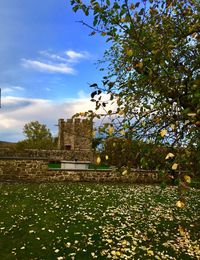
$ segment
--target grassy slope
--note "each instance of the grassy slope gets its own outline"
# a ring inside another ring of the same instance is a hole
[[[82,260],[111,258],[116,259],[197,259],[200,254],[198,247],[200,243],[200,191],[192,189],[186,196],[188,202],[184,209],[178,209],[174,206],[177,199],[177,193],[176,188],[169,187],[164,190],[157,186],[113,185],[87,184],[68,184],[17,184],[11,185],[1,184],[0,191],[0,259],[6,260],[19,259],[78,259]],[[177,230],[179,226],[186,228]]]

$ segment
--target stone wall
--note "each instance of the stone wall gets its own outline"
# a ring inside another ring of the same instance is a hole
[[[155,171],[134,171],[124,176],[120,173],[116,171],[112,170],[74,170],[52,169],[48,169],[48,161],[43,158],[0,158],[0,181],[16,181],[39,182],[48,182],[66,181],[81,182],[102,182],[139,183],[157,183],[161,181],[160,175]]]
[[[42,182],[43,175],[45,178],[45,175],[48,171],[48,162],[46,159],[40,158],[35,158],[37,159],[31,158],[0,158],[0,181],[21,181],[19,180],[28,181],[36,181],[41,179]]]
[[[51,181],[66,181],[85,182],[109,183],[107,182],[115,183],[150,183],[158,183],[162,181],[159,177],[157,172],[140,171],[133,171],[130,173],[124,176],[120,173],[115,171],[109,170],[49,170],[48,173],[48,180]]]
[[[10,157],[14,158],[19,157],[24,157],[37,158],[35,157],[44,158],[48,158],[48,160],[53,161],[59,160],[57,161],[64,160],[74,160],[76,159],[80,161],[89,161],[93,160],[93,153],[92,151],[78,150],[74,151],[60,150],[45,150],[31,149],[27,149],[23,151],[13,151],[8,148],[6,149],[0,149],[0,157]]]

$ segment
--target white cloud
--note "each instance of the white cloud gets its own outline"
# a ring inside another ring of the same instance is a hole
[[[57,123],[59,118],[63,118],[65,119],[69,118],[76,113],[94,109],[94,103],[90,102],[90,98],[83,95],[75,99],[67,99],[60,102],[56,102],[51,100],[43,99],[33,99],[17,97],[9,96],[4,97],[2,101],[2,105],[0,117],[0,125],[1,133],[0,140],[9,141],[18,141],[24,139],[23,132],[22,134],[23,126],[28,122],[37,120],[42,123],[47,125],[48,127],[55,136],[57,135]]]
[[[40,53],[41,55],[49,58],[55,60],[64,62],[68,62],[67,61],[66,57],[61,57],[61,56],[57,54],[51,53],[45,50],[41,51],[39,51],[39,55]]]
[[[87,98],[88,95],[82,90],[80,90],[77,94],[80,99],[84,99]]]
[[[27,68],[32,68],[40,71],[44,71],[52,73],[72,74],[75,74],[75,70],[71,67],[67,65],[62,63],[58,64],[50,64],[34,60],[24,59],[22,61],[22,65]]]
[[[39,51],[40,57],[37,59],[28,59],[24,58],[20,61],[22,61],[22,66],[26,68],[33,69],[44,72],[54,73],[71,74],[76,74],[76,70],[74,69],[74,65],[84,59],[87,59],[91,57],[88,52],[85,51],[81,52],[77,52],[72,50],[68,50],[64,52],[58,54],[56,53],[52,53],[51,51],[43,50],[44,51]]]
[[[2,85],[4,86],[0,86],[0,87],[2,91],[2,95],[4,95],[10,93],[21,91],[25,90],[24,89],[23,87],[17,86],[12,86]]]
[[[84,51],[85,52],[76,52],[72,50],[69,50],[64,53],[69,57],[69,60],[67,61],[72,62],[76,62],[80,60],[81,59],[88,59],[89,57],[90,56],[88,52]]]

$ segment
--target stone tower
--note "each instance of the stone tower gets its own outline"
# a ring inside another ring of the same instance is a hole
[[[92,153],[92,136],[93,126],[91,121],[86,119],[82,119],[75,118],[77,119],[67,119],[67,122],[63,119],[59,119],[58,124],[59,129],[58,134],[58,149],[63,150],[71,151],[77,159],[82,160],[84,160],[84,158],[90,158]],[[83,156],[84,154],[85,152],[85,157]]]

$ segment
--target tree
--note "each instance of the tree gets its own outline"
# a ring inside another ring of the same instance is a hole
[[[106,64],[102,68],[106,73],[102,81],[102,86],[92,84],[96,89],[91,95],[92,101],[96,103],[97,110],[103,107],[104,112],[101,116],[108,116],[110,120],[110,127],[114,129],[113,133],[117,136],[121,136],[122,131],[126,138],[142,140],[149,143],[164,144],[171,147],[183,147],[188,164],[192,163],[189,155],[192,151],[199,150],[200,128],[200,48],[199,40],[200,36],[200,0],[146,0],[135,2],[127,0],[113,0],[91,1],[70,0],[74,11],[80,10],[93,18],[93,25],[88,25],[92,29],[91,35],[101,34],[111,46],[105,53],[104,58],[101,64]],[[180,154],[175,154],[175,167],[179,167]],[[102,99],[105,92],[110,99],[106,101]],[[110,109],[110,103],[114,105],[114,109]],[[100,116],[93,113],[86,113],[95,116]],[[81,22],[86,25],[84,21]]]
[[[47,129],[46,125],[42,124],[37,121],[32,121],[32,122],[25,124],[24,129],[23,127],[23,132],[28,140],[37,140],[48,139],[52,139],[52,136],[49,129]]]
[[[54,147],[55,146],[52,135],[50,131],[45,124],[42,124],[37,121],[33,121],[24,125],[23,132],[26,137],[26,139],[17,143],[17,145],[19,149],[29,148],[30,149],[50,149]]]

